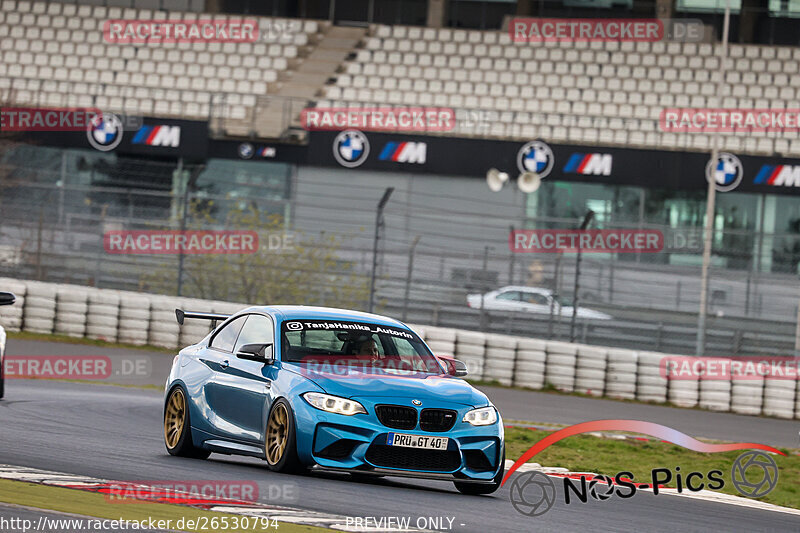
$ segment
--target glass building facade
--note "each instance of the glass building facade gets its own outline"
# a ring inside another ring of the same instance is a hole
[[[174,221],[180,216],[188,184],[191,199],[212,204],[214,220],[225,221],[228,210],[252,207],[263,213],[280,214],[287,225],[303,226],[305,219],[315,220],[313,212],[324,209],[349,219],[341,224],[350,230],[353,218],[367,226],[374,217],[373,197],[389,185],[408,192],[403,204],[393,206],[394,212],[406,219],[400,225],[408,230],[399,238],[410,241],[416,232],[429,232],[445,246],[465,237],[462,229],[476,224],[475,216],[486,216],[482,238],[495,245],[506,237],[509,224],[519,228],[573,228],[589,209],[595,212],[593,227],[661,229],[665,236],[665,254],[617,254],[616,261],[692,266],[700,266],[706,202],[705,192],[629,186],[544,180],[538,192],[524,195],[512,185],[496,195],[479,179],[464,177],[326,169],[276,162],[212,159],[197,165],[174,160],[154,160],[86,150],[53,148],[23,144],[5,152],[2,162],[2,204],[5,218],[26,217],[35,212],[51,222],[100,217],[139,224]],[[800,261],[800,198],[793,196],[729,192],[717,194],[713,243],[713,264],[717,267],[741,271],[797,274]],[[415,218],[419,212],[449,213],[436,230]],[[309,213],[298,220],[296,210]],[[336,231],[336,221],[327,229]]]

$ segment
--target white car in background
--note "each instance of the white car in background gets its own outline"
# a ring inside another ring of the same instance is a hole
[[[551,290],[542,288],[523,286],[506,286],[484,294],[467,294],[467,302],[470,308],[481,309],[482,303],[485,310],[492,310],[514,312],[524,312],[548,315],[552,312],[555,316],[571,317],[573,312],[572,302],[562,296],[554,297]],[[613,317],[605,313],[587,308],[578,307],[577,314],[578,318],[598,320],[611,320]]]
[[[4,356],[6,340],[6,335],[2,326],[0,324],[0,398],[3,398],[4,392]],[[16,298],[13,293],[5,292],[0,292],[0,306],[5,305],[11,305],[15,302]]]

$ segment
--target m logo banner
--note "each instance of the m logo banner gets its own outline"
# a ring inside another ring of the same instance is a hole
[[[754,180],[754,184],[777,186],[800,187],[800,165],[763,165]]]
[[[563,170],[566,173],[573,173],[585,175],[598,175],[607,176],[611,174],[612,166],[612,154],[592,153],[587,154],[581,153],[573,153],[569,159]]]
[[[402,163],[408,163],[425,164],[427,152],[427,144],[423,142],[388,142],[380,153],[379,160],[384,161],[390,161]]]
[[[180,126],[170,126],[162,125],[152,126],[146,125],[139,129],[132,140],[132,144],[141,144],[151,146],[171,147],[176,148],[180,146],[180,140],[181,130]]]

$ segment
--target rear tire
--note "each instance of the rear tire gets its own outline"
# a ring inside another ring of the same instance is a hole
[[[164,433],[165,445],[169,454],[175,456],[204,459],[210,455],[210,451],[194,446],[191,435],[191,428],[188,405],[186,395],[180,386],[175,386],[170,393],[164,407]]]
[[[0,362],[0,398],[1,400],[4,396],[4,381],[3,364],[4,363]]]
[[[265,459],[270,470],[283,473],[298,473],[307,470],[298,457],[296,443],[296,431],[294,415],[289,402],[283,398],[279,398],[273,404],[267,419],[264,443]]]
[[[460,482],[454,482],[455,488],[461,493],[467,495],[484,495],[494,493],[501,485],[505,472],[505,450],[504,448],[501,457],[501,467],[496,476],[492,480],[491,484]]]

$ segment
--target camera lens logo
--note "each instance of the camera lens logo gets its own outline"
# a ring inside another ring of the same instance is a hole
[[[520,172],[533,172],[539,174],[540,178],[545,178],[552,170],[554,163],[554,155],[551,148],[545,143],[541,141],[532,141],[522,146],[519,151],[517,157],[518,168]]]
[[[346,130],[339,133],[335,138],[333,144],[333,153],[336,160],[340,165],[349,168],[354,168],[362,164],[366,159],[369,153],[370,147],[367,137],[361,132],[357,130]]]
[[[717,191],[722,192],[727,192],[736,188],[740,183],[744,174],[742,164],[738,157],[732,154],[725,152],[720,152],[716,161],[709,160],[706,167],[706,174],[708,181],[713,180]]]
[[[301,322],[287,322],[286,325],[287,330],[292,331],[298,331],[303,329],[303,326]]]
[[[751,450],[740,455],[733,464],[732,471],[732,482],[736,489],[745,497],[754,498],[762,497],[770,493],[776,486],[778,479],[778,468],[774,459],[764,452],[757,450]]]
[[[87,137],[89,142],[92,147],[100,151],[111,151],[119,145],[123,136],[123,126],[121,120],[116,115],[109,113],[104,113],[93,116],[87,130]]]
[[[510,488],[510,493],[511,503],[517,511],[524,515],[532,517],[542,515],[551,509],[555,502],[556,489],[554,484],[550,477],[541,472],[527,472],[515,477]]]

